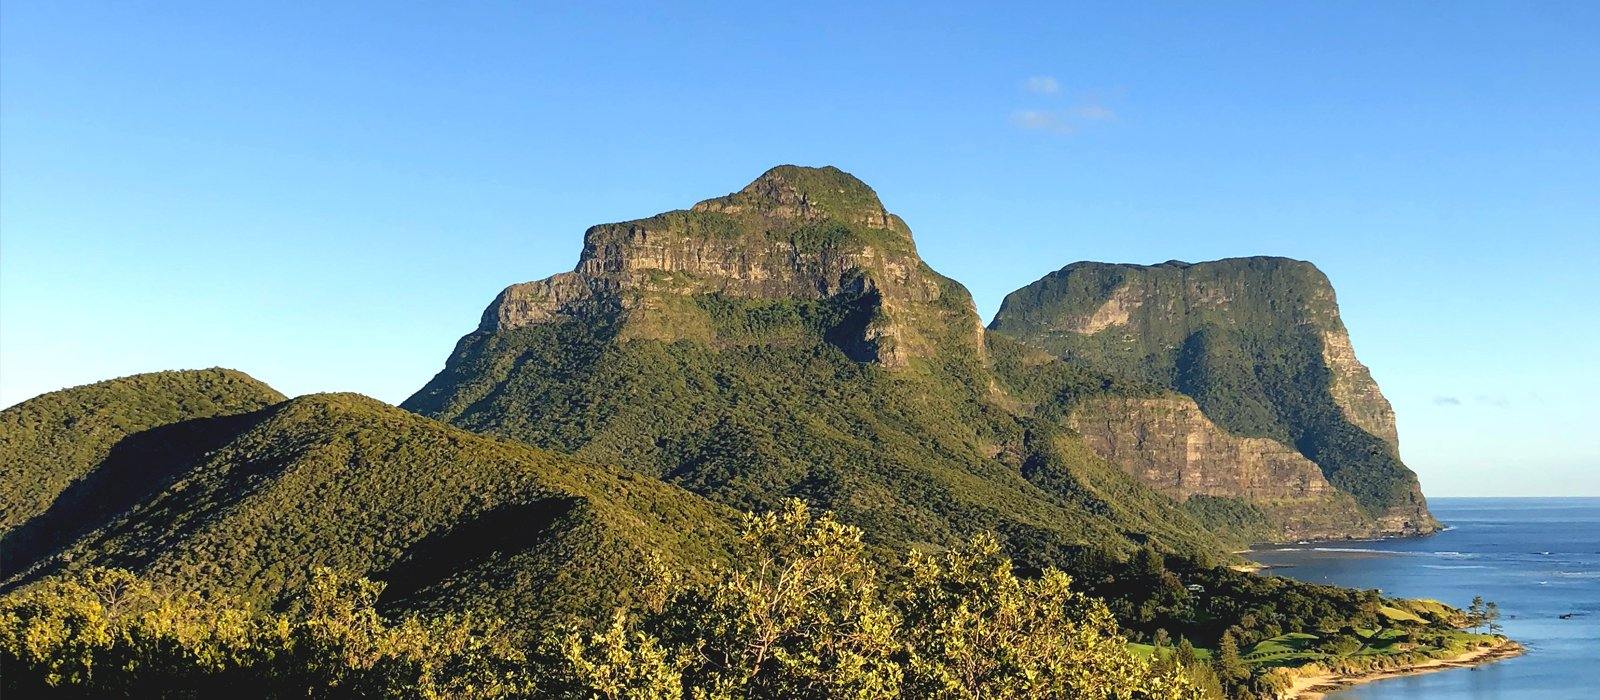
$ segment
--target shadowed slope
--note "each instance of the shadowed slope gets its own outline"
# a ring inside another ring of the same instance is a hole
[[[190,589],[230,591],[264,603],[281,604],[284,593],[304,584],[311,567],[324,566],[395,583],[384,602],[404,608],[489,609],[529,627],[601,605],[629,586],[650,554],[694,572],[720,557],[730,532],[726,513],[681,490],[625,472],[560,457],[520,444],[471,434],[357,395],[315,395],[288,401],[253,415],[216,449],[193,455],[194,461],[172,470],[182,475],[167,488],[71,546],[31,575],[92,564],[128,567]]]
[[[9,530],[47,511],[62,493],[104,463],[114,447],[128,436],[179,422],[245,413],[282,401],[283,395],[240,371],[214,368],[203,370],[170,371],[135,375],[45,394],[0,412],[0,531]],[[183,436],[154,434],[142,449],[177,447]],[[137,486],[138,474],[128,474],[117,477],[127,486]],[[162,475],[151,475],[151,486],[159,488]]]

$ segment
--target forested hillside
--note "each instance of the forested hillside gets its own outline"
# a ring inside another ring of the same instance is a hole
[[[526,632],[589,613],[632,591],[650,556],[693,573],[722,558],[730,542],[732,513],[659,481],[622,470],[555,455],[522,444],[471,434],[355,394],[334,394],[299,397],[250,414],[203,421],[158,450],[132,450],[115,467],[141,474],[159,472],[163,480],[116,490],[82,509],[66,508],[44,518],[55,530],[42,536],[28,523],[5,533],[8,589],[54,572],[105,566],[126,568],[155,583],[203,593],[225,593],[269,608],[286,605],[317,567],[386,581],[385,610],[493,611]],[[76,530],[86,534],[48,547],[39,541]],[[69,393],[48,398],[69,404]]]

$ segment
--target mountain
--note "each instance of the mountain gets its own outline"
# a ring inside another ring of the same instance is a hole
[[[4,533],[7,588],[56,572],[92,565],[125,567],[184,590],[226,591],[263,604],[280,605],[304,584],[313,567],[323,566],[387,582],[382,604],[404,610],[490,610],[529,629],[571,615],[599,611],[635,582],[652,554],[691,573],[724,556],[732,535],[732,513],[672,486],[629,472],[556,455],[515,442],[476,435],[352,393],[299,397],[244,413],[165,424],[122,438],[67,491],[78,495]],[[276,393],[235,371],[211,370],[131,378],[51,394],[6,410],[7,433],[26,416],[66,415],[75,435],[106,436],[129,426],[125,418],[139,406],[165,406],[173,387],[215,386],[225,380],[263,399]],[[39,531],[38,522],[81,534],[68,540]],[[94,411],[108,395],[121,398],[122,411]],[[153,422],[178,414],[138,411]],[[162,476],[145,484],[138,478],[149,473]]]
[[[966,288],[932,270],[919,256],[907,224],[887,211],[871,188],[839,169],[779,166],[735,193],[644,219],[590,227],[575,270],[508,287],[487,307],[477,329],[460,340],[442,372],[401,406],[461,427],[644,472],[738,509],[766,510],[787,497],[801,497],[862,527],[877,545],[938,547],[982,529],[1000,532],[1019,556],[1049,563],[1089,550],[1125,555],[1147,539],[1175,552],[1215,552],[1222,547],[1187,510],[1095,455],[1060,421],[1037,410],[1101,390],[1108,381],[1040,356],[1059,371],[1010,376],[998,368],[995,352],[1008,357],[1020,348],[989,342]]]
[[[1093,450],[1166,494],[1189,501],[1203,520],[1236,520],[1277,539],[1425,533],[1437,529],[1415,476],[1400,460],[1393,411],[1366,368],[1356,358],[1329,280],[1311,263],[1283,258],[1253,257],[1192,264],[1175,261],[1152,266],[1084,262],[1071,264],[1007,296],[989,329],[1082,367],[1129,381],[1154,384],[1183,394],[1127,400],[1105,399],[1082,403],[1068,419]]]
[[[158,372],[131,376],[45,394],[0,412],[0,530],[8,530],[45,513],[59,498],[76,499],[73,485],[107,478],[94,472],[103,465],[120,463],[129,447],[123,440],[138,434],[141,450],[160,449],[185,440],[186,427],[214,418],[255,411],[283,400],[284,396],[246,374],[231,370],[216,368],[203,370]],[[129,476],[150,488],[160,488],[163,473],[134,473]]]

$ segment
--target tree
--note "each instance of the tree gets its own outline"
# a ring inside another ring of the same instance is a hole
[[[617,610],[609,628],[588,634],[574,634],[564,641],[562,653],[577,684],[589,690],[594,696],[608,700],[672,700],[683,696],[683,667],[686,659],[673,654],[653,638],[632,629],[626,611]]]
[[[1114,698],[1120,687],[1138,689],[1152,683],[1182,684],[1179,673],[1153,678],[1148,665],[1132,656],[1103,603],[1071,590],[1071,577],[1050,569],[1037,579],[1021,579],[1013,573],[1011,561],[1001,554],[999,542],[993,535],[982,535],[937,557],[913,554],[908,564],[909,582],[896,597],[896,607],[901,610],[909,655],[906,690],[910,697],[988,698]]]
[[[880,573],[866,557],[860,531],[826,516],[815,518],[803,502],[795,500],[779,511],[746,517],[739,545],[737,565],[708,588],[686,590],[669,608],[659,627],[668,643],[693,652],[699,663],[688,664],[690,686],[718,692],[765,697],[894,697],[902,671],[892,658],[897,649],[895,612],[882,600]]]
[[[1363,645],[1359,637],[1351,634],[1339,633],[1325,636],[1317,646],[1320,651],[1336,657],[1348,656],[1355,653],[1361,649]]]
[[[749,516],[728,568],[699,585],[666,575],[592,628],[572,630],[530,658],[497,619],[464,615],[389,619],[376,611],[384,584],[326,569],[312,569],[296,606],[280,614],[256,609],[237,598],[160,590],[126,570],[93,569],[44,581],[0,597],[0,692],[6,697],[216,697],[242,693],[260,697],[597,698],[612,700],[731,700],[735,698],[1023,700],[1066,697],[1088,700],[1196,700],[1217,697],[1218,682],[1185,639],[1176,655],[1191,664],[1152,663],[1133,654],[1104,603],[1073,589],[1070,577],[1057,570],[1021,577],[990,534],[934,554],[917,553],[886,563],[867,554],[859,532],[796,502],[775,513]]]
[[[1192,667],[1200,664],[1197,650],[1187,638],[1181,638],[1177,647],[1175,657],[1179,664],[1185,667]]]
[[[1483,618],[1488,626],[1488,631],[1492,634],[1500,634],[1503,630],[1498,621],[1501,616],[1498,606],[1495,602],[1491,601],[1485,603],[1483,613]]]
[[[242,687],[264,697],[351,696],[361,697],[492,698],[526,696],[534,691],[524,654],[508,641],[500,621],[473,617],[407,618],[392,624],[378,616],[374,606],[382,584],[324,569],[314,570],[302,606],[283,616],[268,614],[232,597],[159,590],[126,570],[93,568],[48,580],[0,598],[0,685],[5,696],[215,697],[238,693]]]
[[[1173,666],[1185,674],[1199,697],[1211,700],[1221,700],[1225,695],[1220,679],[1210,665],[1201,661],[1195,646],[1186,638],[1181,638],[1172,656]]]
[[[1466,612],[1466,625],[1476,631],[1486,623],[1486,603],[1482,596],[1480,595],[1473,598]]]
[[[860,531],[792,502],[780,512],[748,517],[732,566],[706,584],[687,586],[667,595],[659,612],[619,612],[605,632],[569,637],[565,646],[574,694],[610,698],[903,698],[1201,698],[1186,673],[1159,670],[1131,654],[1104,604],[1072,590],[1070,577],[1050,569],[1037,578],[1018,578],[995,537],[984,535],[937,555],[912,553],[890,578],[865,554]]]
[[[1133,570],[1134,575],[1146,580],[1154,580],[1160,578],[1167,570],[1164,555],[1147,541],[1134,555]]]
[[[1242,659],[1233,630],[1225,631],[1218,643],[1214,664],[1216,674],[1229,689],[1236,686],[1249,678],[1249,670]]]

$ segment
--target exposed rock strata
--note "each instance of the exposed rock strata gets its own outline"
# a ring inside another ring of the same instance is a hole
[[[1275,539],[1288,540],[1342,537],[1377,534],[1376,523],[1363,530],[1358,524],[1366,520],[1352,498],[1329,483],[1318,466],[1297,451],[1271,439],[1232,436],[1205,417],[1191,398],[1175,395],[1158,397],[1099,397],[1084,402],[1069,415],[1068,423],[1094,452],[1158,490],[1182,502],[1196,495],[1242,498],[1262,508],[1276,529]]]
[[[1331,393],[1346,420],[1383,439],[1398,451],[1398,435],[1392,406],[1379,389],[1368,368],[1357,359],[1347,332],[1340,324],[1335,328],[1324,331],[1320,335],[1323,359],[1332,372]]]
[[[484,313],[479,331],[495,332],[564,319],[626,313],[635,324],[629,331],[661,340],[695,334],[704,321],[681,317],[683,305],[669,301],[693,295],[716,294],[745,299],[859,297],[871,306],[869,319],[852,343],[865,359],[893,368],[932,354],[941,339],[927,333],[930,317],[961,317],[959,325],[972,331],[956,341],[971,348],[981,348],[981,323],[965,289],[932,271],[919,258],[905,222],[885,210],[871,188],[836,168],[811,169],[780,165],[738,192],[646,219],[590,227],[575,271],[508,287]]]

